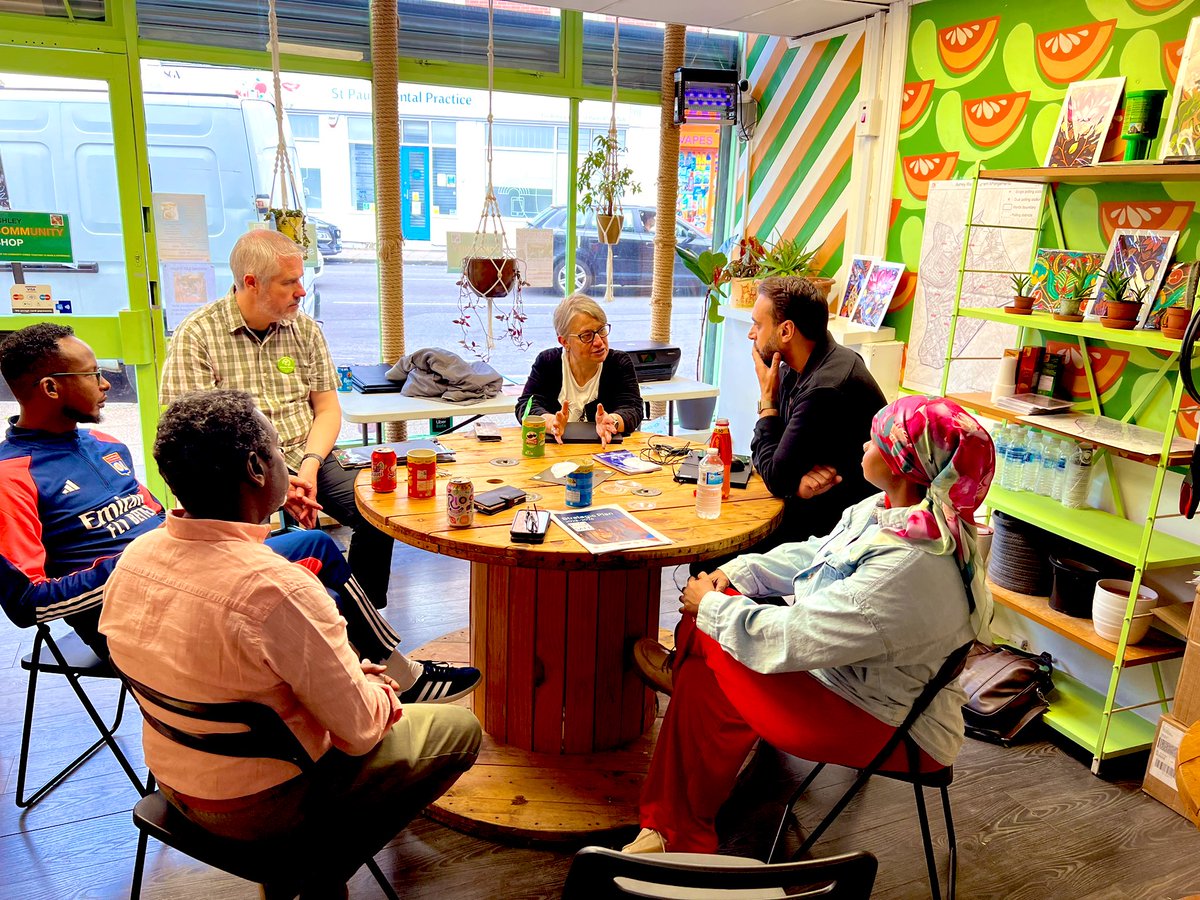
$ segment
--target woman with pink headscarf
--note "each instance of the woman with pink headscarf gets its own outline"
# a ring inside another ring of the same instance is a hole
[[[862,461],[863,476],[882,491],[846,510],[837,528],[829,535],[778,547],[764,555],[742,555],[713,573],[693,577],[684,589],[673,672],[673,692],[641,798],[641,833],[626,852],[716,852],[715,816],[731,790],[744,758],[758,738],[801,758],[863,768],[883,746],[950,653],[973,638],[987,640],[992,608],[984,583],[973,519],[994,474],[994,449],[988,433],[956,403],[943,398],[912,396],[897,400],[876,414]],[[963,742],[962,691],[956,685],[939,693],[911,728],[924,771],[952,764]],[[750,597],[795,594],[792,606],[757,605]],[[884,769],[906,769],[902,744]]]

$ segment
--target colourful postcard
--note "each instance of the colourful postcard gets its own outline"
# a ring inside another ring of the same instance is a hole
[[[1070,277],[1069,268],[1081,260],[1098,269],[1103,263],[1104,254],[1051,248],[1039,248],[1036,252],[1031,278],[1031,295],[1034,300],[1034,311],[1057,312],[1059,300],[1068,286]]]
[[[1107,312],[1103,294],[1103,274],[1116,269],[1130,276],[1129,299],[1135,299],[1138,292],[1142,292],[1145,298],[1138,316],[1139,327],[1145,327],[1151,306],[1150,298],[1155,297],[1165,277],[1174,248],[1180,232],[1125,229],[1117,229],[1108,248],[1100,274],[1097,278],[1093,296],[1088,302],[1085,314],[1088,319],[1103,318]]]
[[[1100,158],[1108,131],[1124,90],[1125,79],[1120,77],[1071,83],[1068,87],[1044,166],[1049,167],[1077,167],[1094,165]]]
[[[1187,157],[1200,155],[1200,17],[1192,19],[1189,27],[1175,84],[1161,151],[1163,158],[1180,156]]]
[[[1167,274],[1155,297],[1146,320],[1146,328],[1161,329],[1161,318],[1166,309],[1173,306],[1191,307],[1195,297],[1198,276],[1200,276],[1200,262],[1174,262],[1168,270]]]
[[[852,318],[862,292],[866,285],[870,270],[877,257],[857,256],[852,257],[847,277],[845,292],[838,310],[838,316]]]
[[[859,297],[850,321],[868,326],[874,330],[878,330],[889,308],[901,277],[905,271],[904,263],[877,261],[872,264],[864,287]]]

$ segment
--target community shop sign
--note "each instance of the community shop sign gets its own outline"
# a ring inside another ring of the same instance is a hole
[[[66,214],[0,210],[0,261],[30,263],[72,263],[73,259],[68,220]]]

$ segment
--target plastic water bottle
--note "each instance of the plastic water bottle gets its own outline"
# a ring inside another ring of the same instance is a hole
[[[1001,424],[996,428],[993,438],[995,453],[995,470],[993,476],[993,484],[1003,485],[1003,473],[1012,432],[1009,424]]]
[[[1093,446],[1086,444],[1082,444],[1075,447],[1068,462],[1062,502],[1066,508],[1080,508],[1087,505],[1092,467]]]
[[[1023,490],[1023,473],[1025,461],[1026,445],[1026,430],[1021,426],[1014,426],[1007,452],[1003,475],[1002,488],[1017,491]]]
[[[1066,439],[1062,439],[1059,446],[1059,454],[1057,459],[1051,497],[1062,502],[1064,488],[1066,480],[1067,465],[1074,448],[1074,443]]]
[[[1042,460],[1037,483],[1036,490],[1039,495],[1049,497],[1054,497],[1053,491],[1057,462],[1061,454],[1061,446],[1057,440],[1048,435],[1044,438],[1042,450]]]
[[[1031,437],[1026,447],[1025,464],[1022,474],[1022,483],[1025,491],[1035,493],[1041,470],[1043,450],[1043,444],[1041,435],[1035,433]]]
[[[720,515],[725,468],[717,447],[709,447],[704,458],[699,464],[696,494],[696,514],[703,519],[717,519]]]

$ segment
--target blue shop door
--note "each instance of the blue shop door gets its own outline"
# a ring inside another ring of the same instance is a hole
[[[401,151],[402,195],[402,226],[405,239],[413,240],[429,240],[431,236],[429,215],[430,205],[429,178],[430,156],[428,147],[403,146]]]

